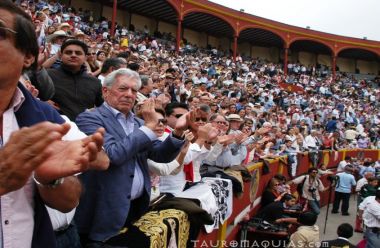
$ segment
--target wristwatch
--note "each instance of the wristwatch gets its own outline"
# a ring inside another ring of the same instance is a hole
[[[54,189],[55,188],[62,184],[63,184],[64,180],[64,178],[60,178],[52,181],[46,184],[44,184],[40,182],[33,176],[33,179],[36,184],[41,187]]]

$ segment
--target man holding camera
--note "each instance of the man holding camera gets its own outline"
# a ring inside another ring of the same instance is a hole
[[[329,187],[325,188],[322,182],[318,177],[318,169],[313,167],[308,170],[308,175],[305,175],[295,179],[293,181],[294,184],[302,184],[302,192],[301,197],[307,200],[308,205],[311,209],[311,211],[317,215],[319,215],[320,211],[320,196],[319,192],[321,192],[325,191],[329,189]]]
[[[344,172],[338,173],[337,176],[339,177],[338,182],[336,185],[335,192],[335,198],[334,200],[332,212],[333,214],[338,213],[338,210],[340,205],[340,201],[342,201],[342,208],[341,206],[342,215],[347,216],[349,215],[348,211],[349,205],[349,200],[351,192],[353,186],[356,186],[356,182],[354,177],[352,174],[353,169],[352,166],[348,165],[344,167]]]

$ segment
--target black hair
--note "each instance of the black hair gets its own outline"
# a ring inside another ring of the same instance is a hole
[[[174,109],[178,108],[182,108],[188,110],[189,110],[189,108],[187,104],[178,102],[173,102],[168,104],[167,104],[165,108],[165,112],[167,116],[170,116],[174,111]]]
[[[61,48],[62,54],[63,52],[67,47],[71,45],[75,45],[80,46],[86,55],[88,54],[88,46],[83,42],[79,40],[75,39],[70,39],[66,40],[62,45]]]
[[[317,171],[318,173],[318,169],[313,167],[312,167],[308,169],[308,174],[309,174],[314,171]]]
[[[369,183],[373,181],[378,180],[379,179],[375,177],[371,177],[367,179],[368,184]]]
[[[280,181],[286,181],[286,177],[284,175],[280,174],[277,174],[273,177],[276,179]]]
[[[127,68],[137,72],[138,71],[140,66],[138,65],[140,64],[135,63],[131,63],[129,64],[128,64]]]
[[[315,225],[316,222],[318,217],[315,213],[311,212],[305,212],[300,214],[297,221],[302,225],[311,226]]]
[[[105,56],[106,54],[106,52],[102,50],[99,50],[96,55],[97,56],[98,56],[102,53],[104,53]]]
[[[155,112],[159,113],[164,117],[166,117],[166,115],[163,109],[161,108],[155,108]]]
[[[352,225],[351,225],[347,223],[342,223],[344,224],[339,225],[337,231],[337,233],[338,237],[342,237],[348,239],[352,237],[353,235],[353,229]]]
[[[130,53],[128,51],[123,51],[125,52],[121,52],[116,56],[121,58],[128,59],[130,55]]]
[[[184,83],[185,84],[192,83],[194,82],[190,79],[186,79]]]
[[[378,188],[376,192],[375,198],[379,200],[380,200],[380,188]]]
[[[168,68],[166,71],[166,73],[174,73],[175,71],[176,70],[172,68]]]
[[[9,0],[0,1],[0,8],[9,12],[14,16],[14,27],[10,27],[18,33],[15,36],[15,48],[21,52],[25,55],[31,55],[35,57],[34,63],[28,68],[23,69],[28,69],[35,70],[37,67],[37,60],[39,53],[39,49],[36,36],[35,29],[30,16],[20,8]]]
[[[118,58],[108,58],[110,59],[106,59],[102,65],[101,72],[101,73],[105,73],[108,72],[111,67],[114,67],[115,70],[120,68],[121,66],[127,64],[122,60],[124,59]]]

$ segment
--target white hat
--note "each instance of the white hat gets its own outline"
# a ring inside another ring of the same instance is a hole
[[[85,33],[84,33],[80,30],[76,32],[75,31],[75,35],[74,33],[75,37],[82,36],[86,36]]]
[[[71,28],[72,27],[69,23],[65,22],[66,23],[62,23],[59,27],[59,29],[64,28],[62,27],[67,27]]]
[[[240,117],[239,115],[235,114],[231,114],[227,116],[228,121],[238,121],[242,122],[243,121]]]
[[[50,42],[56,38],[61,36],[62,37],[68,37],[68,35],[63,30],[59,30],[57,31],[56,31],[52,34],[48,36],[47,35],[47,39],[46,37],[47,42]]]

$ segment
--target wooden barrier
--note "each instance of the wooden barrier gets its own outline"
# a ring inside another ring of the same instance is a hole
[[[242,219],[248,215],[251,217],[257,213],[260,203],[261,195],[271,178],[278,173],[282,174],[288,178],[289,178],[288,170],[285,164],[278,159],[269,160],[270,173],[263,175],[262,171],[263,163],[253,163],[248,165],[247,167],[251,174],[256,174],[256,187],[251,187],[252,182],[244,182],[244,194],[238,198],[234,196],[233,207],[233,212],[229,219],[224,224],[220,226],[219,230],[215,230],[211,233],[207,234],[202,231],[198,238],[196,247],[212,247],[209,245],[216,245],[214,247],[227,247],[226,245],[231,241],[239,240],[238,234],[240,228],[238,224]],[[373,161],[380,160],[380,150],[366,150],[357,149],[353,150],[344,150],[337,152],[323,151],[322,162],[328,169],[335,169],[341,160],[342,160],[347,156],[363,158],[371,158]],[[296,173],[296,177],[306,174],[311,165],[308,154],[304,153],[305,154],[298,154],[298,167]],[[328,191],[324,192],[321,192],[321,207],[326,205],[328,201]],[[326,174],[320,178],[325,186],[329,185]],[[251,190],[257,191],[255,195],[252,199]],[[285,161],[287,159],[281,159]]]

